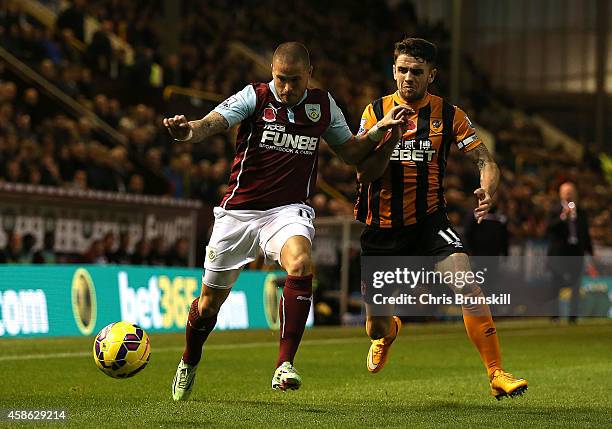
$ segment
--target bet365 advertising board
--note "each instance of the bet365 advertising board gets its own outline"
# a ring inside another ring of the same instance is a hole
[[[199,295],[202,271],[198,269],[179,269],[160,267],[73,265],[44,266],[38,265],[1,265],[0,270],[0,337],[55,336],[93,335],[108,323],[123,320],[138,324],[150,332],[183,332],[191,302]],[[274,281],[285,273],[279,272],[243,271],[219,314],[217,329],[278,328],[278,300],[282,291]],[[312,316],[308,323],[312,326]]]

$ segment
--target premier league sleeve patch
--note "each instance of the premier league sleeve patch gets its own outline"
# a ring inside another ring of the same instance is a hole
[[[360,126],[357,135],[361,135],[365,133],[365,125],[367,121],[367,119],[366,118],[362,118],[360,122]]]

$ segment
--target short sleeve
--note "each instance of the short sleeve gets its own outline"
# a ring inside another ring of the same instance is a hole
[[[453,134],[458,148],[465,153],[470,151],[482,143],[479,137],[477,136],[475,128],[464,111],[457,107],[455,107],[455,113],[453,123]]]
[[[231,96],[217,106],[213,111],[222,115],[227,121],[230,127],[243,121],[254,113],[256,106],[256,94],[252,85],[247,85],[244,89]]]
[[[345,118],[341,110],[337,105],[331,94],[328,94],[329,98],[331,119],[329,126],[322,136],[330,146],[339,145],[343,144],[353,137],[353,135],[349,128]]]
[[[373,105],[369,104],[365,109],[362,115],[360,122],[360,127],[358,131],[357,135],[362,135],[366,133],[377,123],[377,119],[373,110]]]

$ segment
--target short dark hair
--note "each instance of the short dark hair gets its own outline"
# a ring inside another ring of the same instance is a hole
[[[434,44],[424,39],[418,38],[405,38],[395,44],[394,53],[394,64],[399,55],[405,54],[415,58],[419,58],[431,64],[435,65],[437,57],[437,49]]]
[[[273,62],[275,58],[281,58],[286,61],[290,62],[301,63],[305,65],[306,67],[310,67],[310,55],[308,50],[305,45],[299,42],[286,42],[279,45],[276,49],[273,55]]]

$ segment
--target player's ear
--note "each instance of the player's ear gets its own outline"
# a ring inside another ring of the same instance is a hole
[[[433,67],[435,68],[432,68],[429,74],[428,81],[429,84],[433,83],[434,80],[437,73],[437,68]]]
[[[396,79],[396,67],[394,63],[392,67],[393,78]]]

